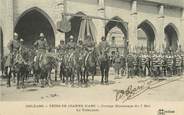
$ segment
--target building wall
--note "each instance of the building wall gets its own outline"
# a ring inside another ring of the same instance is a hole
[[[76,13],[80,11],[88,15],[94,16],[98,16],[111,19],[113,17],[118,16],[125,21],[128,22],[129,43],[132,47],[137,44],[137,26],[145,20],[149,20],[155,29],[156,42],[155,43],[156,49],[158,49],[165,43],[164,38],[164,28],[167,24],[171,23],[175,26],[178,33],[180,44],[184,50],[184,31],[183,33],[184,27],[183,14],[184,14],[180,8],[168,7],[164,8],[165,17],[160,17],[159,11],[160,9],[159,4],[147,3],[137,2],[137,8],[134,12],[132,6],[133,1],[113,0],[105,0],[105,11],[98,10],[100,7],[98,3],[99,0],[67,0],[67,12],[72,13]],[[13,30],[20,16],[27,10],[34,7],[37,7],[41,9],[50,17],[49,21],[51,22],[54,29],[56,40],[56,46],[60,39],[64,39],[64,34],[57,31],[56,28],[56,24],[61,18],[61,12],[63,12],[63,5],[58,6],[57,4],[63,2],[63,0],[0,0],[1,6],[0,15],[1,13],[0,23],[2,27],[3,31],[4,39],[4,47],[7,46],[9,40],[12,39],[13,34]],[[104,28],[107,21],[92,19],[95,24],[97,33],[97,42],[100,42],[100,38],[104,35]],[[6,52],[8,50],[5,48]]]

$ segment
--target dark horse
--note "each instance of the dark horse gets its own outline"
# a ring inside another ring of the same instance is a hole
[[[100,52],[99,55],[99,59],[98,59],[100,67],[101,75],[102,76],[101,81],[102,85],[104,83],[108,83],[109,74],[110,62],[110,58],[108,54],[108,52]]]
[[[20,88],[20,81],[22,81],[22,88],[24,88],[24,81],[25,79],[28,75],[29,71],[28,66],[29,68],[28,63],[28,56],[29,58],[28,54],[25,49],[20,51],[14,56],[14,59],[12,54],[11,53],[7,59],[6,66],[7,71],[6,74],[8,78],[7,81],[8,87],[12,86],[11,85],[11,84],[10,80],[13,73],[14,77],[17,77],[17,88]]]
[[[83,79],[86,84],[88,82],[88,78],[91,73],[92,79],[94,82],[94,77],[96,74],[97,59],[97,53],[95,48],[94,48],[90,51],[88,51],[85,57],[84,64],[85,68],[84,69],[84,75]]]
[[[49,53],[45,54],[43,53],[40,57],[40,58],[35,60],[33,64],[33,75],[34,73],[36,83],[39,83],[39,80],[41,80],[41,87],[44,87],[47,83],[50,87],[51,85],[51,73],[52,69],[55,69],[57,65],[56,62],[57,64],[57,62],[53,56],[52,58],[52,54],[47,54]],[[44,82],[45,80],[46,82],[46,83]]]

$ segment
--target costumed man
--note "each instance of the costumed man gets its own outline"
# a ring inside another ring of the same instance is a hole
[[[18,64],[22,63],[27,64],[23,57],[23,54],[25,50],[24,49],[23,42],[25,41],[22,39],[20,39],[20,46],[18,50],[18,54],[17,52],[18,56],[17,54],[16,58],[17,63],[20,63]]]
[[[114,66],[115,74],[115,78],[119,78],[120,72],[121,63],[121,59],[120,54],[118,48],[117,49],[115,54],[115,58],[113,66]]]
[[[84,49],[84,45],[82,41],[83,40],[79,40],[76,48],[78,53],[85,53]]]
[[[36,48],[37,52],[37,60],[40,59],[40,56],[45,54],[48,50],[48,44],[46,39],[43,33],[42,34],[41,32],[39,37],[41,38],[39,39],[34,43],[34,47]]]
[[[57,48],[57,52],[61,53],[59,54],[64,54],[66,49],[65,41],[64,40],[60,40],[60,43]]]
[[[7,60],[5,64],[5,67],[12,66],[13,66],[16,60],[15,59],[20,46],[20,44],[18,38],[18,34],[16,33],[14,33],[14,37],[13,40],[10,41],[8,45],[9,51],[10,49],[10,54],[8,55]]]
[[[108,42],[107,42],[105,37],[102,37],[101,40],[102,40],[99,44],[98,49],[99,47],[99,52],[101,55],[108,54],[110,49],[110,46]]]
[[[103,83],[104,80],[103,79],[105,75],[105,83],[108,83],[108,78],[110,65],[110,61],[109,56],[110,46],[108,42],[107,42],[105,37],[104,36],[100,39],[102,40],[99,44],[98,46],[99,58],[101,65],[100,63],[100,67],[102,75],[101,83]]]
[[[69,51],[69,52],[73,52],[74,51],[76,47],[76,43],[74,41],[74,37],[71,35],[69,38],[70,41],[67,43],[67,47]]]
[[[94,41],[93,41],[91,36],[89,35],[87,35],[86,39],[84,41],[84,46],[86,51],[91,51],[93,47],[94,49],[95,45]]]

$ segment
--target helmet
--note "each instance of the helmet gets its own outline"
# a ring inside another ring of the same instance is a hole
[[[40,33],[40,37],[43,38],[41,37],[45,37],[43,33]]]
[[[74,39],[73,35],[70,35],[69,39],[70,37],[70,40],[72,40]]]
[[[13,36],[18,37],[18,34],[16,33],[13,34],[15,35]]]
[[[18,38],[18,34],[16,33],[14,33],[14,39],[17,40]]]
[[[20,42],[23,42],[25,40],[21,39],[20,38]]]

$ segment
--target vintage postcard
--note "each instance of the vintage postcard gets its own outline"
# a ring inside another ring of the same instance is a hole
[[[184,115],[184,0],[0,0],[0,115],[10,115],[14,114],[21,115],[58,115],[65,114],[69,115],[76,114],[90,114],[101,115],[103,114],[116,115]]]

